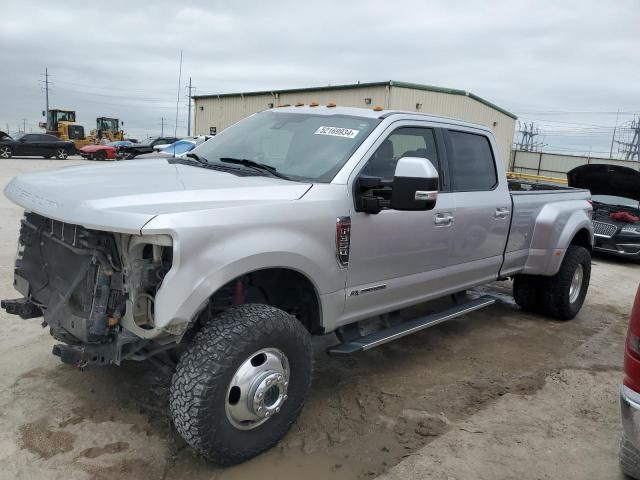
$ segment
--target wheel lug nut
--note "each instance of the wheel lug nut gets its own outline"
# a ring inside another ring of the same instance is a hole
[[[264,395],[262,392],[259,392],[258,395],[258,399],[262,399]]]
[[[265,414],[266,417],[267,415],[267,418],[270,414],[270,413],[268,410]]]

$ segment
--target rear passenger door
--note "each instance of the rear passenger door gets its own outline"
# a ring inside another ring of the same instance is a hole
[[[451,259],[454,264],[465,264],[465,283],[469,285],[482,283],[496,279],[503,260],[503,254],[508,234],[511,216],[511,199],[506,181],[499,181],[499,171],[502,176],[502,164],[497,169],[493,146],[489,137],[481,131],[461,128],[443,130],[452,193],[455,201],[454,238],[452,246]]]

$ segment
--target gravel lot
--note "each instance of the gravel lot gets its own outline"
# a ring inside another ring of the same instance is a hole
[[[386,478],[480,479],[620,479],[616,456],[620,432],[617,391],[621,376],[622,352],[628,314],[639,279],[640,265],[596,256],[586,305],[576,320],[564,323],[524,314],[508,301],[354,357],[338,359],[326,357],[319,341],[313,389],[300,419],[279,447],[243,465],[225,470],[212,466],[195,456],[171,428],[166,401],[168,379],[148,365],[133,364],[81,372],[62,364],[49,353],[54,342],[37,319],[26,321],[0,314],[0,478],[81,479],[293,479],[364,479],[382,475]],[[13,259],[21,210],[2,197],[0,203],[0,297],[17,297],[11,286]],[[17,173],[84,162],[80,160],[11,159],[1,161],[0,187]],[[510,293],[510,282],[499,282],[489,288],[497,293]],[[421,311],[416,307],[406,315]]]

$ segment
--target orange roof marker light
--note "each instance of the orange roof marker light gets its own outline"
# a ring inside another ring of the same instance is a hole
[[[374,108],[373,106],[373,111],[382,111],[385,109],[381,106],[375,106]]]
[[[298,102],[294,105],[297,107],[300,107],[306,105],[302,102]]]
[[[327,108],[331,108],[336,107],[336,103],[334,102],[328,102],[326,106]]]
[[[315,101],[312,102],[308,105],[311,107],[315,107],[319,106],[319,103]]]

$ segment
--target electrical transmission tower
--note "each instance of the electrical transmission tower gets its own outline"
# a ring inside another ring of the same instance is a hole
[[[522,123],[518,122],[518,132],[520,135],[520,141],[515,143],[515,149],[517,150],[533,152],[538,152],[545,144],[535,141],[535,137],[539,136],[539,129],[535,126],[533,122],[528,123]]]
[[[619,146],[619,152],[625,155],[625,160],[640,160],[639,156],[640,146],[640,116],[632,121],[630,128],[632,134],[632,138],[630,142],[616,141]]]

